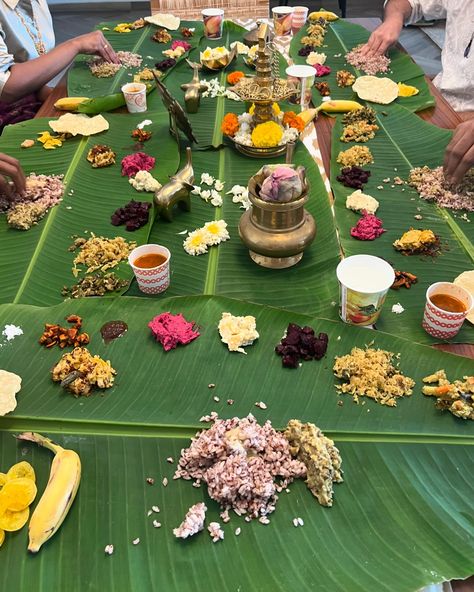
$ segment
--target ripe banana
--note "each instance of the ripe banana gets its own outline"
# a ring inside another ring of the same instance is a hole
[[[318,112],[317,109],[307,109],[298,114],[300,118],[304,121],[306,127],[317,115]]]
[[[29,541],[28,550],[33,553],[38,552],[42,545],[56,533],[65,518],[75,498],[80,481],[81,473],[81,460],[75,451],[63,448],[48,438],[33,432],[26,432],[17,436],[18,439],[34,442],[49,449],[55,453],[51,467],[49,480],[41,498],[32,515],[29,526]]]
[[[80,104],[89,99],[86,97],[65,97],[57,100],[54,105],[56,109],[68,111],[75,111]]]
[[[359,103],[351,100],[332,100],[328,101],[324,101],[316,108],[318,112],[321,111],[329,113],[334,113],[352,111],[360,109],[364,106]]]
[[[317,20],[318,18],[322,18],[326,20],[327,21],[334,21],[339,19],[338,15],[330,11],[321,10],[310,13],[309,18],[310,21]]]

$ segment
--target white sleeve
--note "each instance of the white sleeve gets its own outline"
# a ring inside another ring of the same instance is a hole
[[[446,19],[447,11],[445,5],[445,0],[408,0],[408,1],[412,8],[412,12],[410,18],[406,20],[405,24],[412,24],[422,19],[429,20]]]
[[[7,81],[10,76],[10,68],[14,63],[14,59],[12,54],[10,54],[6,45],[4,38],[4,34],[3,30],[0,25],[0,99],[5,85]]]

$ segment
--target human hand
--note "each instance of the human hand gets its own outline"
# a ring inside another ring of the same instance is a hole
[[[24,173],[18,160],[15,159],[4,153],[0,153],[0,193],[2,193],[8,197],[12,197],[14,192],[9,182],[8,177],[13,181],[13,186],[17,194],[22,194],[26,188],[26,181]]]
[[[474,119],[471,119],[458,125],[454,132],[453,138],[447,147],[443,164],[444,174],[447,181],[452,184],[459,184],[464,176],[470,168],[474,166]]]
[[[78,53],[81,53],[91,55],[100,55],[106,62],[120,63],[116,53],[101,31],[94,31],[74,38],[73,41],[78,46]]]
[[[368,41],[361,50],[361,55],[371,56],[384,54],[389,48],[391,46],[396,43],[399,37],[403,24],[402,22],[399,23],[395,21],[386,21],[379,26],[370,36]]]

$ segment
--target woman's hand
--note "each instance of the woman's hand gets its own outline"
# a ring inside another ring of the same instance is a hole
[[[100,55],[106,62],[120,63],[116,53],[101,31],[95,31],[79,36],[73,39],[72,42],[76,44],[77,49],[77,53],[81,53],[91,55]]]
[[[21,194],[26,190],[26,181],[24,173],[18,160],[0,152],[0,192],[10,197],[13,195],[12,187],[9,182],[8,177],[12,181],[16,193]]]
[[[447,148],[443,165],[445,177],[448,182],[454,184],[459,184],[464,176],[470,168],[474,166],[474,119],[471,119],[458,125],[454,132],[453,137]]]

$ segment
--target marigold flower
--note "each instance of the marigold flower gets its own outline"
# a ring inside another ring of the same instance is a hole
[[[237,84],[245,75],[242,71],[235,71],[228,74],[227,79],[228,84],[233,85]]]
[[[281,126],[272,121],[270,121],[257,125],[252,132],[251,136],[252,142],[255,147],[273,147],[279,144],[283,135],[283,130]]]
[[[224,116],[221,126],[221,130],[224,135],[228,136],[233,137],[239,129],[239,123],[237,115],[233,113],[229,113]]]
[[[283,124],[296,129],[300,132],[304,130],[305,124],[302,118],[295,113],[291,111],[284,113],[283,120]]]

